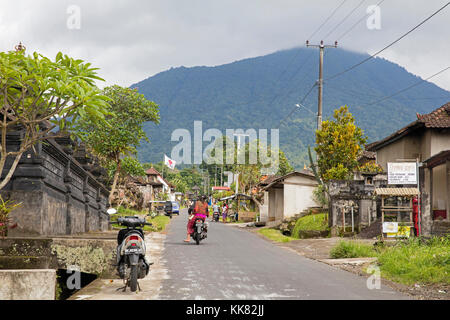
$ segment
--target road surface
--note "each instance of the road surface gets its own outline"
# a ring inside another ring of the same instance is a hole
[[[383,286],[379,289],[368,290],[366,278],[335,268],[323,263],[305,258],[296,253],[279,247],[253,233],[234,226],[209,221],[208,238],[198,246],[192,241],[189,245],[183,242],[186,232],[187,213],[184,209],[180,216],[175,216],[169,227],[165,241],[160,267],[166,271],[156,298],[161,299],[253,299],[257,300],[280,299],[406,299],[405,295]]]

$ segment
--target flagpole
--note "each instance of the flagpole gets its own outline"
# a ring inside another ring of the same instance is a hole
[[[164,160],[162,168],[162,176],[164,179],[164,173],[165,161],[165,157]]]

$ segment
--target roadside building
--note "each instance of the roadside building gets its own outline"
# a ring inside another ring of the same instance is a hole
[[[167,194],[170,201],[175,201],[175,195],[174,191],[175,187],[165,179],[162,176],[155,168],[151,167],[150,169],[146,170],[146,177],[145,182],[147,186],[151,185],[152,186],[151,190],[152,200],[156,200],[156,199],[161,197],[163,193]],[[151,188],[146,188],[149,189]]]
[[[303,170],[300,172],[295,171],[281,177],[270,176],[260,183],[261,189],[264,193],[264,204],[260,208],[260,213],[261,221],[267,222],[274,221],[279,221],[297,214],[310,207],[315,207],[319,205],[313,200],[313,192],[318,184],[314,176],[310,171]]]
[[[426,115],[417,114],[417,120],[381,140],[368,145],[365,149],[376,153],[376,161],[387,172],[387,162],[397,162],[403,159],[417,159],[424,164],[419,168],[422,220],[422,233],[426,235],[432,234],[436,230],[448,229],[450,206],[450,187],[449,183],[450,165],[449,155],[450,151],[450,102]]]

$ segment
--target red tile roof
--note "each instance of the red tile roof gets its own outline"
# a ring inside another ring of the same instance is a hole
[[[424,123],[425,127],[430,128],[450,128],[450,102],[432,112],[428,114],[422,115],[417,114],[418,121],[422,123]]]
[[[146,173],[148,175],[160,175],[160,174],[155,168],[151,167],[150,169],[146,170],[145,174]]]
[[[448,103],[435,110],[428,114],[423,115],[417,114],[417,120],[400,129],[389,136],[381,140],[371,143],[366,146],[366,150],[371,151],[375,151],[397,139],[410,133],[420,128],[450,128],[450,101]]]

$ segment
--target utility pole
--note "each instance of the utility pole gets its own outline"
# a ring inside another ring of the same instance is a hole
[[[244,137],[245,140],[245,137],[249,137],[249,135],[247,134],[236,134],[236,133],[232,135],[238,137],[238,141],[237,152],[239,154],[241,147],[241,137]],[[239,191],[239,171],[237,176],[236,183],[236,195]]]
[[[324,45],[323,39],[319,45],[311,45],[309,44],[309,40],[307,40],[306,43],[307,47],[318,47],[320,52],[319,67],[319,72],[318,89],[319,87],[318,94],[318,104],[317,125],[317,129],[321,131],[322,125],[322,113],[323,93],[323,67],[324,49],[327,48],[337,48],[338,43],[336,40],[334,45]]]

